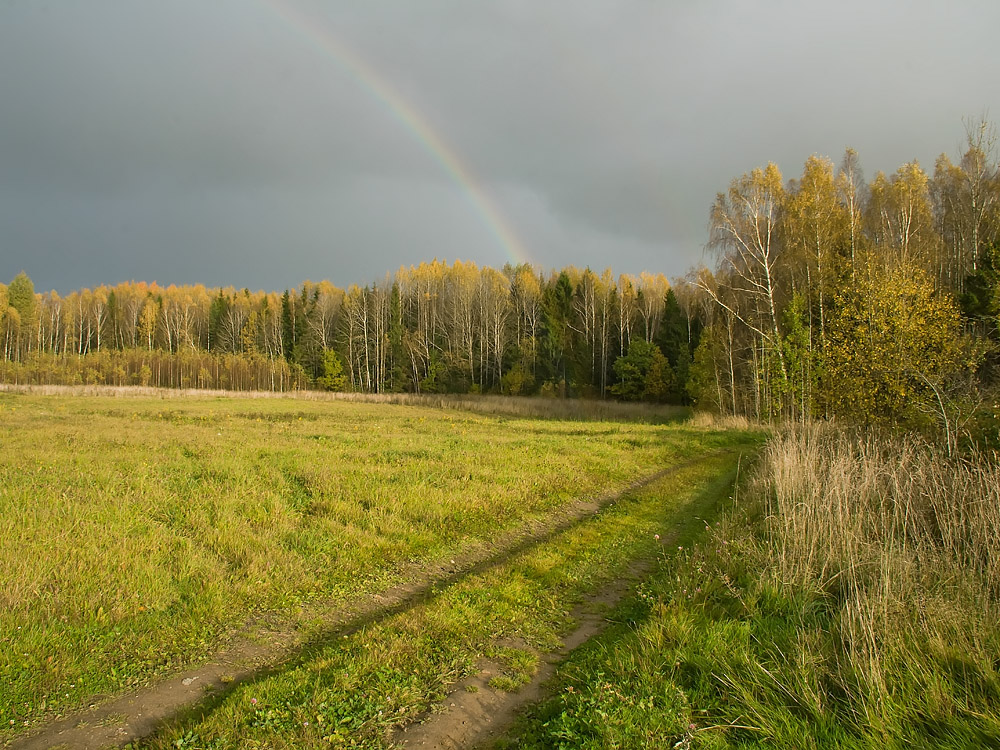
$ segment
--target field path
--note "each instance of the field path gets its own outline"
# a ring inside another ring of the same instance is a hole
[[[422,721],[408,725],[398,732],[393,739],[400,750],[458,750],[486,746],[503,736],[516,717],[518,710],[545,697],[546,683],[555,675],[557,664],[576,648],[601,632],[609,622],[605,616],[652,567],[650,561],[641,561],[633,564],[626,575],[612,582],[573,610],[572,617],[579,625],[562,638],[562,646],[554,651],[541,654],[537,671],[529,683],[510,693],[493,687],[489,681],[502,669],[488,659],[479,660],[479,673],[456,683],[446,700],[444,710],[428,714]],[[675,535],[665,535],[661,542],[664,546],[672,543]]]
[[[574,501],[544,518],[498,538],[493,545],[472,550],[442,564],[413,566],[405,581],[372,597],[352,603],[310,607],[309,614],[328,624],[321,632],[306,639],[283,623],[278,613],[250,623],[223,651],[196,667],[105,702],[96,702],[87,709],[56,721],[27,736],[8,741],[4,746],[13,750],[47,750],[77,748],[88,750],[120,746],[151,735],[164,723],[204,703],[215,702],[240,682],[276,673],[291,660],[332,639],[349,635],[368,625],[420,605],[445,588],[504,563],[519,553],[543,543],[629,494],[678,471],[730,451],[718,451],[701,455],[638,479],[615,493]],[[541,685],[563,652],[543,656],[543,665],[534,681],[512,696],[488,688],[472,694],[465,689],[462,710],[440,714],[468,724],[474,716],[488,717],[487,726],[498,728],[504,715],[512,715],[516,706],[536,698]],[[458,731],[429,721],[398,740],[408,747],[465,747],[465,738],[457,745],[450,739],[444,744],[431,744]],[[566,650],[598,632],[604,619],[591,610],[580,609],[581,626],[568,637]],[[596,601],[612,605],[626,589],[625,580],[599,594]],[[493,692],[492,703],[476,707],[473,696],[486,700]],[[482,673],[484,683],[490,678]]]

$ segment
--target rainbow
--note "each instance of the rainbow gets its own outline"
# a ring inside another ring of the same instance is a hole
[[[462,192],[507,256],[513,264],[531,263],[527,252],[514,229],[453,148],[449,146],[418,111],[380,74],[354,50],[319,21],[310,17],[289,0],[262,0],[263,4],[272,10],[290,26],[313,43],[347,73],[363,91],[384,108],[408,131],[428,154],[440,164]]]

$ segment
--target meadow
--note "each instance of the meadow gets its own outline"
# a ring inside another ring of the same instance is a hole
[[[1000,476],[995,455],[949,453],[915,436],[888,436],[824,426],[780,428],[768,437],[741,420],[677,419],[672,411],[517,399],[262,397],[113,390],[76,393],[0,393],[0,701],[5,745],[60,716],[196,665],[260,623],[296,636],[282,656],[181,712],[131,748],[398,747],[404,730],[454,701],[454,690],[492,664],[488,690],[518,694],[575,627],[580,608],[623,580],[640,582],[607,618],[610,627],[572,652],[497,748],[1000,747]],[[429,583],[427,593],[342,631],[323,614],[372,601],[407,581]],[[580,502],[614,495],[618,501],[579,514]],[[459,557],[490,560],[449,575]]]
[[[362,601],[432,564],[469,550],[488,548],[500,534],[547,518],[571,501],[619,490],[639,477],[734,444],[734,436],[706,428],[652,422],[529,417],[395,404],[201,396],[181,398],[52,395],[0,393],[0,571],[0,714],[5,732],[12,733],[169,673],[211,654],[255,617],[277,616],[304,630],[319,626],[307,617],[309,603]]]
[[[554,651],[574,625],[574,607],[629,572],[636,562],[665,554],[660,540],[683,544],[700,530],[730,492],[739,462],[739,449],[752,450],[754,441],[745,437],[729,440],[729,450],[690,464],[643,489],[628,493],[619,503],[489,569],[449,586],[422,604],[341,637],[335,637],[306,650],[279,672],[249,681],[132,748],[201,748],[208,750],[248,747],[283,749],[345,747],[385,749],[399,746],[396,731],[449,705],[448,693],[465,678],[478,673],[486,663],[493,668],[488,687],[515,693],[532,678],[543,656]]]

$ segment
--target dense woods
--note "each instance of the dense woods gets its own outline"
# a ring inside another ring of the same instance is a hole
[[[340,289],[325,281],[283,293],[126,283],[68,294],[37,294],[23,273],[0,290],[1,377],[8,382],[136,384],[182,387],[534,394],[683,402],[694,400],[701,408],[758,419],[835,417],[872,424],[904,423],[940,427],[950,442],[968,421],[991,411],[986,394],[996,381],[1000,191],[993,126],[984,122],[967,124],[965,150],[956,164],[942,154],[930,176],[915,161],[866,182],[856,153],[848,149],[839,165],[817,155],[807,159],[800,177],[786,181],[774,163],[737,178],[711,205],[709,247],[715,266],[697,268],[670,284],[662,274],[620,275],[570,267],[547,273],[526,264],[495,269],[457,261],[406,267],[369,286]]]
[[[28,277],[22,274],[1,290],[4,380],[35,383],[95,383],[281,390],[306,387],[374,392],[491,392],[684,401],[684,376],[698,337],[692,306],[682,307],[664,275],[620,276],[570,268],[545,276],[528,264],[496,270],[471,263],[435,261],[400,270],[372,286],[340,289],[327,282],[305,283],[301,289],[275,293],[131,283],[78,291],[61,298],[57,293],[36,294]]]

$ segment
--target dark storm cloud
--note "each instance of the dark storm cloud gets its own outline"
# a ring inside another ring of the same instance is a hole
[[[3,64],[5,116],[0,131],[5,159],[3,182],[10,186],[99,190],[172,183],[199,187],[289,179],[296,183],[326,178],[334,168],[379,168],[369,157],[388,148],[385,161],[406,170],[406,149],[395,153],[394,129],[348,79],[323,64],[317,67],[314,53],[257,11],[255,15],[219,2],[209,13],[199,4],[93,3],[63,8],[42,5],[19,29],[16,17],[0,24],[0,60]],[[350,116],[338,117],[343,108]]]
[[[733,177],[773,159],[792,178],[814,151],[838,160],[846,145],[858,149],[868,176],[917,157],[929,172],[939,151],[957,155],[964,117],[999,112],[994,76],[999,61],[992,38],[1000,13],[995,3],[609,2],[284,2],[310,21],[298,27],[279,2],[94,0],[85,3],[9,0],[0,9],[0,281],[25,268],[41,288],[68,289],[129,278],[275,288],[325,276],[342,285],[372,281],[402,264],[458,256],[498,266],[510,259],[464,189],[406,119],[420,117],[454,152],[520,235],[532,259],[543,266],[584,265],[632,272],[647,269],[677,274],[701,259],[709,204]],[[345,64],[345,48],[356,52],[370,71]]]

